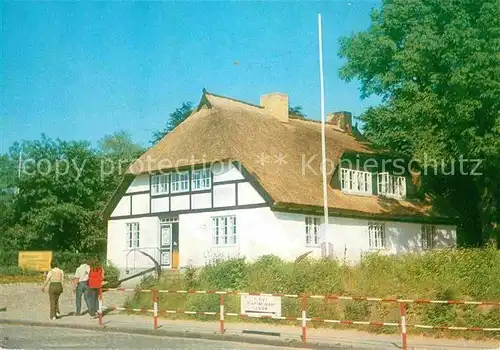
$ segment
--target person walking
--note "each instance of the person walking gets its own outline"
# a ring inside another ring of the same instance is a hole
[[[89,312],[91,317],[95,318],[98,311],[98,300],[99,290],[102,286],[104,278],[104,271],[98,260],[94,259],[90,264],[90,268],[88,284],[89,288],[89,297],[91,308]]]
[[[51,269],[48,273],[45,281],[42,288],[42,292],[45,292],[45,288],[49,285],[48,294],[49,294],[50,310],[50,319],[55,320],[60,317],[59,298],[63,291],[64,273],[61,269],[57,267],[57,262],[52,258],[51,265]]]
[[[81,314],[81,300],[83,295],[87,309],[90,315],[91,306],[89,296],[89,288],[88,283],[90,270],[90,266],[87,260],[83,260],[85,261],[81,261],[81,265],[76,269],[75,275],[73,281],[74,291],[76,294],[76,310],[75,315],[80,316]]]

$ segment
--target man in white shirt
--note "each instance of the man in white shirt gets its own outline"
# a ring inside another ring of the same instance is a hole
[[[88,293],[88,282],[90,270],[90,267],[87,261],[82,261],[82,263],[76,270],[75,275],[73,281],[74,291],[76,291],[76,314],[77,316],[81,315],[81,298],[83,294],[83,296],[88,310],[90,310],[90,301]]]

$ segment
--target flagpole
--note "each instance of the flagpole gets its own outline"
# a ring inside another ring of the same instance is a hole
[[[22,159],[22,155],[23,149],[22,146],[19,153],[18,168],[18,179],[20,179],[21,175]]]
[[[324,217],[324,228],[323,232],[324,236],[325,248],[327,252],[326,255],[328,255],[328,243],[327,230],[329,221],[328,218],[328,203],[327,190],[326,161],[326,146],[325,123],[324,91],[323,66],[322,38],[322,21],[321,14],[318,14],[318,27],[319,49],[320,82],[321,96],[321,132],[322,154],[322,164],[323,186],[323,195]]]

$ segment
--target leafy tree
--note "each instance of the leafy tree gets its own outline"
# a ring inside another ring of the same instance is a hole
[[[131,133],[126,131],[120,131],[110,135],[106,135],[98,141],[98,148],[101,153],[106,156],[110,156],[118,158],[129,159],[135,159],[144,151],[143,147],[137,144],[132,141]]]
[[[122,131],[110,135],[106,135],[98,141],[98,154],[101,158],[101,176],[104,181],[108,181],[107,188],[116,188],[118,185],[124,173],[128,168],[132,162],[136,160],[145,150],[142,146],[133,142],[130,132]]]
[[[301,118],[305,118],[307,116],[303,111],[303,110],[302,106],[298,105],[297,106],[289,107],[289,114],[294,114]]]
[[[192,102],[183,102],[181,106],[171,113],[170,112],[169,118],[165,127],[163,130],[155,131],[153,135],[153,138],[151,142],[153,145],[159,142],[162,138],[173,130],[181,123],[192,113],[194,108]]]
[[[449,177],[441,172],[427,176],[424,180],[427,190],[437,198],[442,197],[452,204],[461,217],[460,227],[466,232],[460,239],[466,244],[484,243],[500,219],[500,192],[498,177],[500,170],[500,45],[500,3],[496,0],[464,0],[460,1],[444,0],[383,0],[381,9],[372,11],[371,24],[368,30],[341,39],[340,56],[348,60],[339,73],[347,82],[358,78],[361,83],[361,96],[380,95],[383,100],[381,105],[370,109],[362,115],[367,136],[380,146],[422,160],[431,159],[450,168],[454,159],[483,159],[480,176],[456,174]],[[473,164],[469,163],[463,169],[470,174]],[[435,169],[431,163],[427,168]]]

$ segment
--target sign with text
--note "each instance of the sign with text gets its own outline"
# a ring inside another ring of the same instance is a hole
[[[250,316],[256,317],[257,316],[281,316],[281,297],[273,296],[263,296],[245,295],[241,295],[241,313]]]
[[[18,266],[23,269],[34,270],[42,272],[47,272],[51,270],[50,265],[52,258],[52,251],[19,251],[18,256]]]

